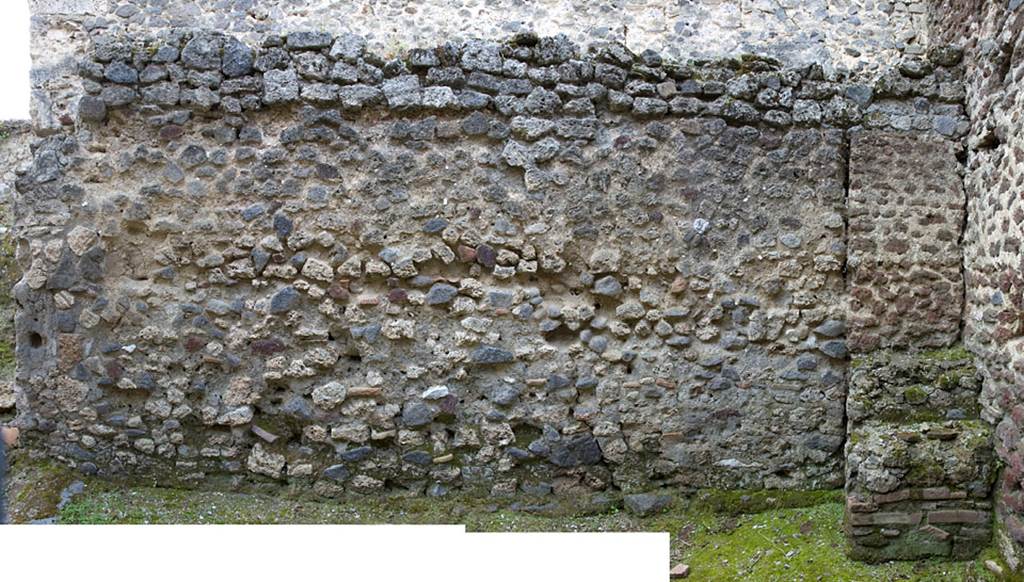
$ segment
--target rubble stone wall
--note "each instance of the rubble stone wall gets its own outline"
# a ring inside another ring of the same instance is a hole
[[[7,418],[13,413],[15,398],[13,377],[14,371],[14,317],[15,305],[9,290],[22,277],[15,258],[15,246],[12,232],[13,216],[12,207],[18,170],[23,169],[31,163],[32,153],[29,145],[33,138],[32,126],[25,120],[0,121],[0,167],[4,168],[0,181],[0,218],[2,222],[0,229],[0,283],[6,291],[0,297],[0,417]]]
[[[584,51],[566,38],[521,33],[501,42],[475,40],[380,57],[357,35],[307,32],[265,36],[252,45],[219,33],[175,30],[151,35],[100,34],[76,67],[81,90],[70,126],[35,143],[33,166],[18,179],[17,236],[25,275],[17,287],[19,412],[41,449],[86,471],[194,481],[292,482],[328,495],[400,488],[437,495],[457,486],[496,494],[611,487],[634,491],[660,485],[819,488],[842,484],[847,356],[847,223],[887,225],[896,210],[879,202],[852,215],[846,199],[847,175],[859,176],[880,165],[878,144],[898,143],[909,159],[950,154],[967,128],[958,91],[959,50],[937,47],[868,81],[812,66],[786,66],[762,56],[679,64],[651,51],[636,55],[615,42]],[[935,163],[931,175],[899,182],[902,216],[957,233],[963,213],[956,197],[957,165]],[[911,258],[940,274],[920,304],[935,325],[888,331],[952,342],[959,310],[931,310],[927,298],[962,284],[922,246]],[[859,204],[893,193],[857,183]],[[885,289],[914,294],[927,282],[898,280]],[[921,208],[915,197],[930,194],[944,203]]]
[[[1024,33],[1024,12],[1019,1],[993,2],[947,0],[935,3],[932,26],[933,35],[965,44],[967,108],[972,122],[966,153],[967,227],[963,243],[966,289],[964,324],[964,344],[977,355],[985,379],[982,397],[985,418],[996,425],[996,452],[1005,465],[998,486],[1002,547],[1009,563],[1015,570],[1021,568],[1024,544],[1024,405],[1021,388],[1024,384],[1024,329],[1020,320],[1024,302],[1021,255],[1022,224],[1024,216],[1020,195],[1024,157],[1024,137],[1020,129],[1024,105]]]
[[[828,70],[849,70],[870,77],[905,55],[922,56],[928,46],[925,0],[601,0],[545,0],[537,3],[508,0],[433,0],[414,2],[399,0],[318,0],[298,2],[291,0],[235,0],[215,2],[192,0],[32,0],[33,119],[38,130],[55,131],[73,120],[76,97],[81,91],[74,70],[92,35],[117,29],[140,33],[171,28],[202,28],[223,31],[252,43],[265,35],[307,30],[324,30],[334,34],[353,33],[365,37],[373,53],[395,55],[411,48],[482,38],[499,39],[524,30],[547,36],[564,34],[581,47],[614,40],[638,53],[650,49],[677,60],[730,57],[745,53],[769,54],[791,64],[820,64]]]
[[[959,240],[963,224],[965,202],[962,176],[956,170],[958,145],[948,140],[920,139],[901,135],[866,133],[853,136],[851,150],[849,200],[849,275],[850,310],[848,323],[852,350],[861,354],[880,349],[918,349],[953,345],[959,338],[963,291],[962,258]]]
[[[846,481],[847,502],[845,527],[852,557],[871,562],[939,557],[957,559],[970,559],[990,543],[993,523],[991,493],[996,474],[991,425],[979,418],[980,375],[969,353],[959,348],[914,353],[877,351],[852,363],[847,404]]]

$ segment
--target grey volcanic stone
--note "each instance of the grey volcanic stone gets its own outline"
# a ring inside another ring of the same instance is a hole
[[[412,464],[424,466],[431,464],[433,460],[432,456],[426,451],[412,451],[402,456],[403,461]]]
[[[341,464],[331,466],[324,470],[323,474],[325,478],[340,482],[345,480],[350,476],[350,472],[346,466]]]
[[[502,58],[500,54],[500,48],[497,43],[478,40],[473,40],[467,42],[463,49],[461,64],[466,69],[472,71],[482,71],[490,73],[502,73]]]
[[[184,149],[179,157],[179,161],[182,167],[189,169],[206,162],[208,158],[204,148],[195,144],[190,144]]]
[[[190,68],[205,70],[219,70],[221,66],[221,53],[223,45],[223,38],[215,35],[200,33],[187,43],[181,52],[181,60],[183,65]]]
[[[290,49],[313,49],[324,48],[331,46],[332,38],[329,33],[323,32],[300,31],[291,33],[287,36],[286,46]]]
[[[624,498],[624,505],[627,511],[639,517],[649,517],[665,510],[672,504],[672,497],[668,495],[648,493],[627,495]]]
[[[509,406],[515,403],[520,394],[520,390],[513,385],[504,383],[500,383],[493,387],[489,392],[488,397],[491,401],[500,406]]]
[[[274,214],[273,223],[273,227],[278,237],[284,239],[290,235],[294,227],[293,221],[286,215],[281,213]]]
[[[231,37],[225,44],[223,52],[221,69],[225,76],[230,78],[239,77],[249,74],[252,70],[255,56],[253,50],[243,43]]]
[[[838,320],[828,320],[813,329],[815,334],[827,337],[838,337],[845,333],[846,329],[845,322]]]
[[[601,448],[592,435],[588,434],[580,434],[567,438],[563,438],[548,444],[548,460],[554,465],[565,468],[588,465],[595,465],[601,462],[602,458]]]
[[[839,340],[832,340],[823,343],[819,346],[819,350],[823,353],[832,358],[839,359],[845,359],[848,355],[848,349],[845,341]]]
[[[112,82],[122,84],[132,84],[138,82],[138,71],[124,62],[118,61],[114,61],[107,65],[104,71],[104,77]]]
[[[272,70],[264,73],[263,80],[263,102],[269,105],[289,102],[297,100],[299,96],[299,86],[297,74],[293,68],[286,70]]]
[[[89,95],[85,95],[80,99],[78,108],[79,114],[79,118],[84,121],[100,122],[105,120],[107,116],[107,110],[106,105],[102,99]]]
[[[118,107],[130,104],[136,100],[138,96],[135,90],[129,87],[121,86],[105,86],[100,94],[100,99],[104,102],[107,107]]]
[[[506,349],[491,345],[483,345],[472,351],[470,357],[471,362],[479,364],[498,364],[511,362],[514,358],[514,354]]]
[[[431,423],[437,414],[436,410],[432,407],[420,401],[414,400],[406,403],[403,407],[401,416],[403,425],[410,427],[417,427],[426,425]]]
[[[249,206],[243,209],[242,214],[243,219],[250,222],[259,216],[265,213],[266,209],[264,205],[258,203]]]
[[[423,225],[423,232],[430,233],[437,233],[443,231],[448,225],[448,221],[443,218],[437,217],[429,220]]]
[[[330,57],[350,63],[355,63],[363,53],[366,47],[366,41],[364,37],[355,34],[347,33],[343,33],[336,38],[329,52]]]
[[[422,100],[419,79],[416,75],[403,75],[387,81],[381,86],[389,107],[393,109],[405,109],[417,107],[421,104]]]
[[[454,286],[442,283],[436,283],[431,287],[426,296],[425,301],[428,305],[437,305],[449,303],[457,296],[458,290]]]
[[[622,292],[622,287],[618,280],[614,277],[609,275],[597,280],[594,285],[594,292],[599,295],[614,297],[619,296]]]
[[[355,85],[343,86],[338,89],[338,98],[344,108],[349,109],[360,109],[367,106],[379,103],[383,100],[384,96],[382,91],[376,87],[360,84]]]
[[[343,452],[339,455],[342,460],[348,463],[358,462],[367,458],[373,451],[372,447],[366,446],[361,446]]]
[[[300,298],[299,292],[293,286],[286,286],[275,293],[271,300],[270,307],[270,313],[275,314],[285,313],[291,311],[297,304]]]

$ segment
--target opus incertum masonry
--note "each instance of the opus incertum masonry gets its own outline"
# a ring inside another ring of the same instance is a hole
[[[724,3],[653,8],[660,18],[638,12],[622,30],[593,9],[552,5],[544,27],[511,26],[537,17],[529,6],[508,6],[507,22],[481,16],[457,34],[425,13],[388,30],[343,6],[331,21],[291,12],[281,2],[209,13],[95,2],[37,13],[34,46],[53,50],[35,64],[33,163],[17,180],[15,235],[24,276],[17,286],[17,403],[32,446],[89,474],[258,489],[287,485],[325,496],[403,492],[437,497],[454,490],[505,496],[546,488],[558,494],[679,488],[848,488],[847,531],[853,554],[865,560],[971,555],[990,541],[994,512],[1010,565],[1023,538],[1020,435],[1020,201],[1020,13],[1002,2],[853,2],[862,10],[833,13],[824,0],[779,7],[790,17]]]

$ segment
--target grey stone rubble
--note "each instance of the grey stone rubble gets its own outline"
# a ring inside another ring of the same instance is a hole
[[[614,487],[630,492],[660,486],[826,487],[841,484],[846,359],[843,263],[847,134],[902,131],[924,146],[946,139],[933,116],[953,115],[957,132],[967,131],[958,101],[956,49],[933,52],[926,63],[894,69],[872,88],[847,83],[815,66],[790,68],[760,57],[680,65],[611,43],[585,55],[565,38],[518,34],[507,41],[452,43],[389,60],[371,54],[356,37],[307,33],[265,38],[255,47],[208,31],[174,31],[151,38],[98,34],[80,69],[84,91],[75,130],[37,143],[33,167],[19,178],[19,237],[26,242],[26,273],[18,287],[20,412],[51,452],[89,472],[151,474],[174,480],[203,481],[222,474],[259,487],[262,478],[307,483],[323,495],[400,488],[437,494],[455,486],[503,495],[544,483],[557,492]]]
[[[893,354],[879,351],[857,363],[851,373],[847,408],[850,421],[846,446],[846,530],[852,557],[869,562],[934,558],[969,559],[989,544],[992,532],[992,490],[996,475],[991,425],[978,418],[981,378],[971,357],[963,350],[949,350],[928,354]]]
[[[985,540],[993,471],[986,420],[996,422],[995,452],[1007,465],[999,482],[997,535],[1013,569],[1023,537],[1015,355],[1018,221],[1014,213],[1016,64],[1020,12],[1014,2],[734,2],[628,5],[498,2],[453,32],[446,3],[353,2],[333,9],[332,30],[277,0],[252,6],[56,0],[35,6],[32,164],[17,176],[15,235],[24,276],[18,286],[17,406],[32,446],[85,472],[248,489],[309,488],[321,495],[404,492],[442,496],[455,489],[509,497],[621,489],[638,515],[665,508],[661,487],[821,488],[845,484],[858,509],[849,513],[853,547],[864,559],[969,554]],[[877,349],[947,348],[961,340],[979,357],[984,388],[975,383],[902,385]],[[918,413],[905,436],[892,441],[890,426]],[[522,510],[550,511],[542,501]]]

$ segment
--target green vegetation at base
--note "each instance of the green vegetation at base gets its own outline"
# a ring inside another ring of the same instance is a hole
[[[888,581],[892,580],[993,581],[998,579],[984,567],[984,560],[998,560],[997,551],[988,548],[978,559],[966,562],[930,561],[868,565],[848,559],[842,530],[843,496],[842,491],[701,491],[687,497],[678,497],[667,512],[642,520],[624,511],[616,498],[599,513],[593,513],[593,507],[556,504],[556,498],[504,500],[461,496],[441,498],[369,496],[335,502],[282,495],[250,494],[119,485],[87,478],[84,493],[59,510],[59,524],[251,523],[270,524],[300,523],[381,524],[464,524],[469,532],[602,532],[656,531],[670,534],[672,563],[689,563],[693,580],[798,581]],[[48,464],[36,474],[54,482],[66,483],[68,479]]]
[[[14,342],[5,337],[0,340],[0,378],[6,378],[12,376],[14,372],[16,363],[15,361]]]

